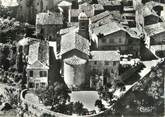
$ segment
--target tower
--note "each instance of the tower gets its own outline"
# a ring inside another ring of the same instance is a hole
[[[82,36],[87,39],[89,39],[89,19],[83,10],[79,15],[78,17],[79,21],[79,27],[78,34]]]

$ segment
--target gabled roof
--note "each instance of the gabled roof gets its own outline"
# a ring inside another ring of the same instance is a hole
[[[165,23],[163,22],[159,22],[161,23],[158,23],[150,25],[145,26],[144,28],[146,32],[149,36],[153,36],[164,32],[165,34]]]
[[[108,13],[108,11],[104,12],[102,13],[104,14],[101,13],[97,15],[96,16],[96,20],[94,17],[95,22],[93,22],[91,26],[92,28],[99,27],[101,25],[103,25],[113,21],[119,22],[123,21],[121,13],[118,11],[113,11]],[[97,17],[98,15],[98,19]]]
[[[17,45],[25,46],[31,44],[35,42],[39,42],[39,40],[35,38],[25,37],[24,38],[18,41]]]
[[[103,5],[104,6],[117,6],[121,5],[121,2],[118,0],[111,1],[109,0],[98,0],[98,3]]]
[[[61,1],[58,5],[59,7],[64,6],[71,6],[73,4],[67,1]]]
[[[144,8],[143,6],[143,16],[146,17],[151,15],[159,17],[154,10],[150,9],[150,8],[145,6]]]
[[[45,65],[38,60],[36,61],[32,64],[27,66],[27,69],[49,69],[49,67]]]
[[[120,53],[119,55],[118,51],[91,51],[91,56],[93,57],[89,60],[92,61],[120,61]]]
[[[93,5],[93,9],[97,11],[98,10],[104,10],[104,9],[103,5],[99,4],[93,4],[92,7]]]
[[[56,12],[53,12],[55,13],[48,11],[50,12],[44,13],[40,13],[36,15],[36,24],[43,25],[47,25],[50,24],[48,25],[57,24],[61,24],[62,26],[63,22],[63,18],[61,14]]]
[[[86,60],[81,58],[75,55],[69,58],[65,59],[64,58],[64,62],[70,65],[79,65],[84,64],[88,61]]]
[[[66,34],[61,37],[61,54],[63,54],[68,52],[74,49],[81,51],[81,52],[87,54],[88,56],[89,52],[89,43],[88,39],[85,38],[80,35],[76,32],[72,31],[73,32],[70,32]]]
[[[48,51],[49,47],[49,46],[47,42],[43,41],[40,42],[40,41],[36,42],[33,42],[33,43],[29,45],[29,49],[28,60],[28,64],[31,65],[35,62],[38,61],[39,61],[43,64],[47,66],[49,65],[49,49]]]
[[[110,12],[108,11],[104,11],[106,12],[103,12],[90,18],[91,22],[93,23],[98,21],[104,18],[105,17],[109,16],[110,14]]]
[[[101,26],[97,27],[93,29],[93,33],[97,35],[99,34],[103,34],[105,36],[116,32],[121,30],[126,31],[121,24],[120,24],[112,21],[108,23]]]
[[[82,12],[83,10],[89,18],[90,17],[94,16],[93,6],[89,4],[83,4],[79,6],[79,10]]]
[[[71,17],[78,17],[80,12],[82,12],[78,9],[71,9],[70,13],[71,15]]]

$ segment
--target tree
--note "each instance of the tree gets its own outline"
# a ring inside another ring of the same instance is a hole
[[[73,113],[80,115],[82,115],[83,111],[83,104],[82,103],[78,101],[79,102],[75,102],[73,105]]]
[[[56,109],[54,108],[58,105],[65,105],[67,101],[71,100],[70,99],[70,95],[69,97],[67,88],[63,83],[55,82],[54,84],[49,86],[45,89],[41,89],[37,91],[37,93],[42,102],[47,106],[51,106],[51,109],[54,110]]]
[[[96,100],[95,105],[97,107],[101,110],[99,111],[104,111],[105,109],[104,105],[103,105],[101,100]]]

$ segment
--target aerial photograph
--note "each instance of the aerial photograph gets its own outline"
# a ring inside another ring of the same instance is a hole
[[[165,117],[165,0],[0,0],[0,117]]]

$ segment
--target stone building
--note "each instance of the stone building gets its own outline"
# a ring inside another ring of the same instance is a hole
[[[17,15],[17,19],[19,19],[21,21],[26,21],[26,22],[35,24],[36,14],[40,13],[41,12],[47,12],[45,11],[49,10],[53,11],[55,8],[57,4],[56,2],[58,1],[56,0],[57,1],[53,0],[18,0],[19,7],[18,10]]]
[[[91,51],[91,56],[89,60],[88,65],[89,66],[88,69],[89,69],[88,71],[90,78],[89,77],[90,81],[90,87],[92,88],[96,88],[97,86],[96,87],[97,82],[101,81],[101,85],[104,86],[106,86],[108,84],[112,84],[113,81],[118,79],[119,77],[119,70],[120,58],[120,54],[116,51]]]
[[[164,22],[160,22],[162,23],[158,23],[150,25],[145,26],[144,28],[147,34],[149,35],[150,39],[150,45],[158,45],[165,44],[165,26]]]
[[[96,40],[96,44],[98,49],[101,50],[119,50],[124,51],[126,50],[128,41],[126,37],[126,31],[122,26],[115,22],[112,22],[112,21],[106,24],[98,26],[100,27],[93,28],[93,38],[97,38],[92,40]]]
[[[93,27],[92,30],[92,39],[95,43],[96,45],[94,50],[119,50],[121,54],[133,54],[133,56],[137,56],[136,57],[140,55],[140,41],[138,35],[136,31],[133,31],[128,28],[125,28],[120,24],[116,22],[112,21],[109,22],[109,23],[101,25],[97,27]]]
[[[79,18],[79,29],[73,30],[61,36],[61,52],[63,64],[62,73],[64,77],[64,80],[68,87],[72,89],[75,88],[77,88],[81,90],[84,86],[86,81],[86,66],[89,54],[89,39],[88,24],[89,22],[87,17],[85,13],[80,13]]]
[[[63,1],[59,3],[58,6],[61,10],[62,8],[62,12],[63,16],[65,16],[64,22],[65,21],[66,22],[70,22],[70,12],[72,5],[72,3],[65,1]]]
[[[62,15],[58,12],[51,12],[49,11],[45,13],[41,13],[37,14],[36,19],[36,32],[37,36],[38,36],[43,39],[47,39],[51,41],[57,41],[58,36],[57,33],[63,26],[63,19]]]
[[[143,8],[144,25],[149,25],[157,23],[160,21],[160,17],[157,15],[155,11],[150,9],[146,6]]]
[[[48,84],[48,78],[49,62],[49,46],[47,42],[45,41],[37,41],[33,42],[33,43],[29,45],[28,62],[27,71],[27,75],[28,87],[31,88],[35,89],[42,88],[46,87]]]

